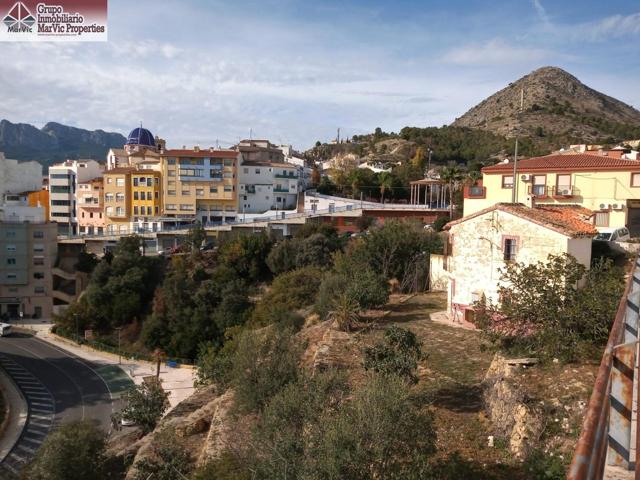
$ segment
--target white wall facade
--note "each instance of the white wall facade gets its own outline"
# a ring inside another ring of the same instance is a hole
[[[36,161],[20,162],[6,158],[3,152],[0,152],[0,198],[4,198],[5,194],[10,193],[15,194],[30,191],[37,191],[42,189],[42,166]]]
[[[96,160],[68,160],[62,163],[54,165],[49,168],[50,212],[50,220],[57,223],[62,234],[76,234],[78,221],[78,184],[102,176],[103,168]]]
[[[269,210],[291,210],[296,208],[299,189],[299,175],[297,167],[280,163],[271,163],[243,162],[238,171],[238,213],[262,213]]]

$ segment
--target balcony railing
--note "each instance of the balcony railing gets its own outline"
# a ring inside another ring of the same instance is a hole
[[[274,174],[275,175],[273,176],[277,178],[288,179],[298,179],[299,177],[297,174],[293,175],[289,175],[278,173]]]
[[[558,185],[553,188],[553,197],[569,198],[578,195],[576,187],[568,186]]]
[[[290,192],[289,188],[279,187],[274,187],[273,191],[279,193],[290,193]]]
[[[546,185],[529,185],[528,188],[528,194],[533,196],[537,198],[545,198],[549,197],[551,189],[551,187],[547,187]]]

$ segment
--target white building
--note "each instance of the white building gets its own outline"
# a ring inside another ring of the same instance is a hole
[[[50,216],[51,221],[58,223],[59,233],[64,234],[78,234],[78,217],[77,200],[78,184],[102,176],[103,166],[94,160],[68,160],[59,164],[54,165],[49,168]]]
[[[42,166],[36,161],[20,162],[6,158],[3,152],[0,152],[0,199],[4,198],[5,194],[10,193],[14,194],[31,191],[37,191],[42,189]]]
[[[239,169],[238,188],[239,195],[238,208],[238,213],[262,213],[269,210],[291,210],[296,208],[299,190],[299,182],[300,178],[297,167],[291,164],[260,161],[243,161]]]

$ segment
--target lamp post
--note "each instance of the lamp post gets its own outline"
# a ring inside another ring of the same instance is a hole
[[[24,313],[21,308],[20,312],[19,310],[19,314],[20,324],[21,322],[23,329],[24,327],[24,323],[23,316],[24,318]]]
[[[121,365],[121,331],[122,327],[117,327],[116,329],[118,333],[118,355],[119,365]]]

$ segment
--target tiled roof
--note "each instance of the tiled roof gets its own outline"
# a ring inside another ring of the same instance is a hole
[[[171,156],[180,157],[204,157],[227,158],[237,158],[238,152],[231,150],[217,150],[201,149],[197,151],[188,149],[172,149],[170,150],[165,150],[161,153],[163,157]]]
[[[444,228],[448,230],[453,226],[492,211],[497,210],[506,212],[530,221],[544,227],[558,232],[573,238],[580,237],[590,237],[595,235],[597,231],[593,224],[587,220],[593,215],[592,211],[583,207],[575,205],[549,206],[545,205],[532,208],[526,206],[522,204],[499,203],[457,220],[448,223]]]
[[[104,175],[117,174],[129,173],[136,170],[136,168],[134,167],[118,167],[113,169],[107,170],[104,173]]]
[[[565,170],[578,171],[627,170],[640,171],[640,161],[617,158],[595,154],[559,155],[558,154],[519,160],[516,169],[520,173],[540,171],[561,171]],[[506,163],[502,162],[482,169],[482,173],[511,173],[513,170],[513,162]]]

